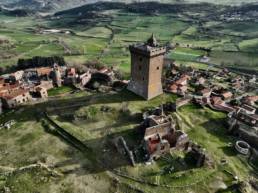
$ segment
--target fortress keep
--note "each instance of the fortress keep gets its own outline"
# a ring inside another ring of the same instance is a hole
[[[161,47],[158,43],[153,34],[147,41],[147,42],[143,44],[131,45],[129,49],[131,53],[131,79],[127,89],[142,97],[148,100],[160,95],[163,93],[161,77],[162,76],[162,72],[164,59],[164,55],[166,51],[165,47]]]

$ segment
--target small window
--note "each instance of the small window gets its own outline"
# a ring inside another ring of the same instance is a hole
[[[158,65],[157,70],[159,70],[160,69]]]
[[[142,61],[143,60],[141,56],[139,59],[139,61]]]
[[[144,76],[142,80],[144,81],[145,80]]]
[[[139,70],[143,69],[141,68],[143,67],[139,66]]]

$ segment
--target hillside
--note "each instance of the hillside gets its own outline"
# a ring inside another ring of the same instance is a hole
[[[23,9],[36,11],[43,12],[55,12],[63,10],[71,9],[77,7],[87,4],[95,3],[98,2],[102,2],[99,0],[72,0],[74,1],[68,0],[7,0],[1,0],[0,5],[10,9]],[[151,0],[157,2],[164,3],[169,3],[173,4],[182,3],[210,3],[214,4],[231,5],[238,5],[250,3],[254,3],[257,1],[255,0],[215,0],[217,1],[209,0]],[[111,2],[132,3],[136,2],[135,0],[103,0],[101,1]],[[151,1],[149,0],[138,0],[137,2],[146,2]]]

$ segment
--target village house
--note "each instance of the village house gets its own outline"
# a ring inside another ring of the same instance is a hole
[[[39,86],[46,89],[47,90],[49,90],[53,88],[54,87],[52,81],[47,81],[41,80],[39,85],[37,86]]]
[[[23,78],[24,80],[25,81],[30,84],[38,84],[40,81],[40,77],[38,75],[37,69],[35,68],[32,68],[24,70]]]
[[[211,98],[211,103],[214,105],[219,105],[224,103],[224,102],[221,97],[218,97],[214,96],[212,97]]]
[[[178,91],[178,87],[175,83],[170,85],[169,84],[168,90],[173,93],[177,93]]]
[[[220,94],[222,95],[220,95],[223,100],[228,100],[232,98],[233,96],[232,92],[228,91],[225,91]]]
[[[236,90],[240,90],[242,88],[243,84],[242,83],[237,81],[238,82],[231,83],[232,87]]]
[[[20,88],[21,86],[22,85],[18,82],[12,83],[5,83],[4,80],[1,84],[0,82],[0,95],[2,95],[8,93],[10,91],[14,91]]]
[[[206,79],[202,77],[198,77],[196,81],[196,85],[204,85],[206,81]]]
[[[242,98],[241,100],[242,102],[247,104],[250,105],[255,105],[255,101],[256,103],[258,100],[258,95],[256,96],[247,96]]]
[[[34,93],[36,97],[40,97],[45,98],[47,97],[47,89],[54,87],[48,87],[49,83],[51,81],[41,81],[41,86],[37,86],[34,84],[29,83],[25,81],[26,82],[21,82],[17,81],[13,83],[6,82],[6,78],[1,77],[0,80],[0,97],[4,108],[14,108],[20,105],[30,101],[34,95]],[[51,82],[50,86],[51,85],[52,85],[52,81]],[[43,84],[47,82],[48,84]]]
[[[181,96],[184,96],[188,88],[187,86],[178,85],[176,84],[171,84],[173,85],[169,86],[168,91],[172,93],[177,94]]]
[[[233,113],[233,117],[239,121],[243,122],[244,123],[253,127],[258,127],[258,115],[256,114],[249,114],[251,113],[247,111],[243,108],[240,108],[237,112]]]
[[[103,73],[108,74],[112,71],[110,69],[104,66],[102,67],[98,70],[99,73]]]
[[[85,87],[87,83],[91,80],[91,75],[92,75],[90,71],[89,71],[85,72],[85,73],[78,76],[78,81],[82,87]]]
[[[168,92],[174,93],[180,95],[180,96],[184,96],[186,93],[188,89],[187,85],[189,80],[190,80],[190,76],[189,76],[185,74],[183,74],[180,78],[171,84],[167,87]]]
[[[14,108],[31,100],[32,99],[30,94],[29,90],[19,87],[18,89],[14,90],[10,90],[6,93],[0,95],[1,100],[2,98],[3,106],[6,108]]]
[[[179,68],[176,64],[170,61],[166,66],[168,70],[167,72],[167,76],[172,76],[172,77],[176,76],[179,72],[180,69]]]
[[[250,78],[249,78],[248,82],[252,84],[252,83],[256,83],[257,80],[256,75],[254,75]]]
[[[24,71],[20,70],[21,71],[17,71],[9,75],[12,77],[14,77],[12,78],[16,81],[21,81],[23,77]]]
[[[256,108],[246,104],[242,104],[240,108],[239,106],[238,109],[241,108],[244,110],[246,110],[244,111],[248,114],[255,114],[256,112]]]
[[[172,76],[174,76],[178,74],[178,72],[176,68],[172,68],[171,73]]]
[[[209,97],[205,97],[199,98],[195,97],[193,100],[193,102],[202,106],[205,106],[211,104],[210,98]]]
[[[74,68],[70,68],[66,69],[66,71],[64,79],[64,85],[72,85],[76,84],[77,76],[76,69]]]
[[[181,76],[175,83],[178,85],[186,86],[188,83],[188,81],[192,78],[188,75],[185,74],[181,75]]]
[[[258,115],[256,114],[250,114],[250,112],[247,112],[247,110],[243,108],[238,108],[238,110],[228,114],[228,118],[229,130],[232,134],[236,135],[241,139],[247,142],[252,146],[256,148],[258,148]]]
[[[48,93],[46,88],[44,87],[39,86],[35,87],[33,94],[34,92],[34,94],[37,98],[41,98],[45,99],[48,98]]]
[[[199,96],[207,98],[211,96],[212,90],[208,88],[202,88],[204,89],[199,89],[201,90],[197,91],[197,93]]]
[[[40,67],[35,69],[37,73],[37,76],[41,79],[43,79],[48,80],[52,71],[52,68],[48,67]]]
[[[222,69],[220,72],[219,71],[217,75],[224,78],[225,76],[226,78],[228,74],[229,76],[230,71],[226,68]]]

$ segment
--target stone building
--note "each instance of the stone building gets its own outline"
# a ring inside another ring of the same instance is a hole
[[[53,69],[53,82],[54,86],[58,87],[62,86],[61,72],[59,66],[56,64],[54,64]]]
[[[20,88],[16,90],[9,90],[8,93],[3,94],[1,97],[3,102],[3,106],[6,108],[14,108],[31,100],[32,99],[30,94],[29,90],[21,88]]]
[[[212,90],[208,88],[205,88],[198,90],[197,93],[199,96],[207,98],[210,97],[210,96],[212,92]]]
[[[76,84],[77,76],[76,69],[74,68],[69,68],[67,69],[66,70],[64,80],[64,85],[74,85]]]
[[[161,77],[162,79],[162,72],[164,60],[164,55],[166,51],[165,47],[160,47],[153,34],[150,39],[144,44],[132,45],[129,47],[131,54],[131,79],[128,86],[128,90],[129,90],[142,97],[148,100],[160,95],[163,93],[162,84]]]
[[[46,88],[44,87],[38,86],[36,87],[35,88],[35,94],[37,97],[45,99],[48,98],[48,93]]]
[[[242,98],[241,101],[246,104],[251,105],[255,105],[255,101],[256,103],[258,100],[258,95],[256,96],[247,96]]]
[[[40,85],[37,85],[44,88],[47,90],[49,90],[53,88],[53,82],[51,81],[42,81],[41,79]]]
[[[192,164],[193,164],[197,167],[202,167],[207,163],[209,159],[205,153],[203,148],[200,148],[202,147],[198,145],[193,143],[194,144],[191,144],[190,150],[187,154],[186,156],[190,159]]]
[[[228,114],[228,120],[229,128],[229,132],[233,134],[238,136],[241,139],[247,142],[253,147],[257,149],[258,149],[258,115],[254,113],[250,113],[250,110],[249,112],[243,108],[239,108],[238,110]]]
[[[145,130],[144,128],[144,133],[143,144],[149,160],[157,159],[161,156],[165,154],[170,152],[171,149],[184,150],[187,148],[189,140],[187,134],[179,130],[175,130],[175,123],[171,117],[169,117],[162,115],[161,116],[151,115],[144,122]]]
[[[20,81],[23,77],[24,71],[20,70],[21,71],[17,71],[11,74],[11,76],[13,76],[15,81]]]
[[[78,81],[82,87],[86,86],[86,85],[91,79],[92,74],[90,73],[92,72],[89,71],[85,72],[85,73],[78,76]]]

